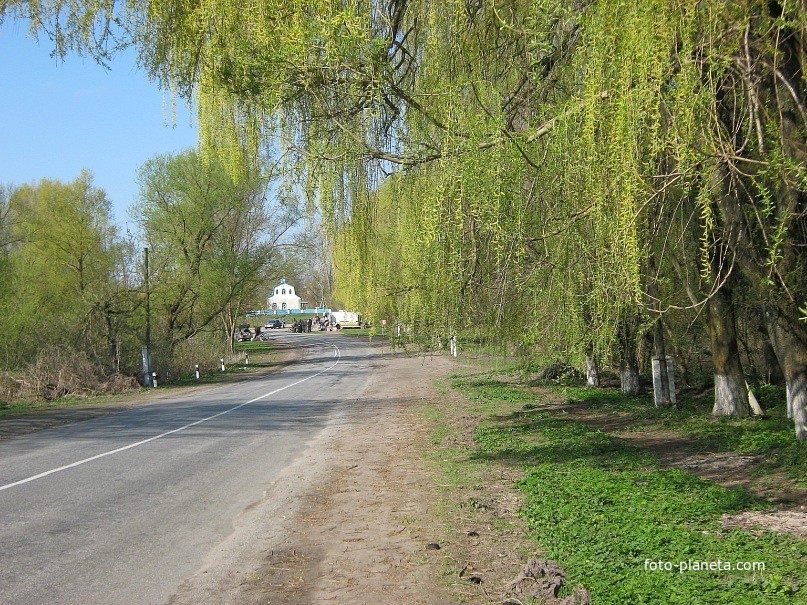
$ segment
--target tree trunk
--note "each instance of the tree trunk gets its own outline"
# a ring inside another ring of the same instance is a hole
[[[771,342],[784,374],[787,390],[787,402],[788,416],[793,419],[797,439],[802,440],[807,439],[807,344],[804,338],[803,330],[799,325],[794,326],[787,318],[772,309],[766,309],[766,321]]]
[[[651,363],[653,374],[654,402],[656,407],[670,407],[673,403],[671,396],[669,379],[666,360],[667,355],[665,346],[664,331],[662,323],[662,312],[660,308],[660,303],[657,278],[652,276],[648,281],[647,293],[652,302],[656,316],[653,328],[653,347],[654,353]],[[655,261],[651,256],[650,271],[655,273]]]
[[[653,380],[654,388],[654,399],[656,407],[668,407],[672,406],[672,401],[669,378],[667,368],[667,359],[663,329],[661,322],[661,317],[659,317],[654,326],[653,336],[654,336]]]
[[[727,416],[746,417],[750,415],[750,406],[736,336],[736,320],[730,291],[725,286],[714,293],[708,304],[708,327],[712,351],[714,370],[715,397],[712,416]]]
[[[586,354],[586,365],[587,387],[599,387],[600,383],[599,376],[599,370],[597,361],[593,354]]]
[[[759,325],[759,330],[762,338],[761,347],[763,368],[762,372],[765,379],[769,384],[782,384],[784,377],[778,359],[769,338],[764,322]]]
[[[623,320],[620,331],[620,380],[622,393],[629,395],[637,395],[641,389],[639,378],[636,335],[638,318],[633,316]]]
[[[787,383],[786,388],[786,400],[787,418],[792,420],[794,418],[793,409],[793,400],[791,394],[791,388],[789,383]]]
[[[236,335],[236,319],[228,311],[222,311],[221,316],[222,322],[225,334],[226,344],[226,354],[229,360],[230,359],[234,358],[234,347]]]
[[[638,368],[635,364],[634,366],[624,366],[620,367],[620,381],[622,393],[628,395],[638,395],[641,391],[641,386],[639,376]]]

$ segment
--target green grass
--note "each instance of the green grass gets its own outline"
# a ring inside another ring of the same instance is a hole
[[[209,368],[200,370],[200,380],[196,379],[194,370],[183,373],[164,382],[164,386],[188,386],[200,384],[214,384],[225,382],[235,376],[243,375],[259,369],[265,369],[273,366],[278,362],[273,354],[277,349],[273,343],[260,341],[235,342],[234,349],[236,359],[226,364],[223,372],[218,368],[213,369]],[[250,361],[246,365],[247,356]]]
[[[568,586],[583,584],[591,592],[594,604],[736,604],[807,603],[807,542],[788,536],[722,528],[722,514],[767,507],[769,503],[740,489],[727,489],[678,470],[664,469],[652,454],[559,413],[539,409],[534,395],[487,377],[454,378],[452,386],[463,391],[482,418],[475,435],[478,447],[467,455],[466,464],[472,467],[480,463],[516,466],[525,472],[518,486],[525,494],[526,502],[520,512],[537,544],[568,570]],[[676,564],[689,561],[764,562],[765,571],[651,570],[647,564],[659,561]],[[752,426],[760,427],[756,439],[727,429],[719,432],[722,444],[767,449],[780,429],[773,418]],[[642,405],[641,417],[647,402],[604,391],[568,392],[574,398],[590,398],[605,410],[629,412]],[[702,431],[712,421],[700,422],[696,417],[706,403],[696,402],[677,411],[647,411],[646,420],[688,421],[692,432]]]

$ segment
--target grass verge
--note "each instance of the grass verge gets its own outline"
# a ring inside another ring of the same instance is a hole
[[[683,471],[665,469],[651,453],[543,406],[545,402],[525,390],[483,376],[455,377],[450,385],[469,398],[468,412],[475,420],[474,443],[460,446],[445,438],[450,432],[435,415],[434,443],[440,442],[443,477],[460,484],[462,477],[478,477],[481,468],[515,470],[524,500],[519,512],[536,546],[567,569],[567,586],[584,585],[591,593],[594,604],[732,604],[807,603],[807,542],[788,535],[724,528],[721,515],[768,507],[770,503],[741,489],[727,489]],[[685,407],[679,411],[647,412],[652,414],[669,413],[671,423],[687,419],[692,434],[718,435],[725,448],[768,447],[778,439],[779,419],[773,416],[749,432],[742,422],[738,430],[731,422],[706,424],[694,419],[697,410]],[[600,404],[615,412],[647,408],[645,403],[609,393]],[[484,485],[475,496],[461,495],[464,505],[484,501]],[[566,395],[577,398],[589,395],[568,390]]]

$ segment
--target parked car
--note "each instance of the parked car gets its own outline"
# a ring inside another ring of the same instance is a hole
[[[264,327],[267,329],[280,329],[285,327],[284,321],[279,319],[275,319],[267,322]]]

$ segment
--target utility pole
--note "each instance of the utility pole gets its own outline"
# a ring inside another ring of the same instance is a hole
[[[145,304],[146,316],[145,341],[146,347],[150,349],[151,339],[150,312],[150,282],[149,259],[149,249],[147,246],[144,250],[145,284]]]
[[[145,343],[142,348],[142,356],[143,382],[144,386],[149,386],[152,373],[150,350],[151,338],[150,313],[150,292],[149,269],[149,250],[147,246],[144,249],[144,265],[145,305],[146,320],[145,329]]]

